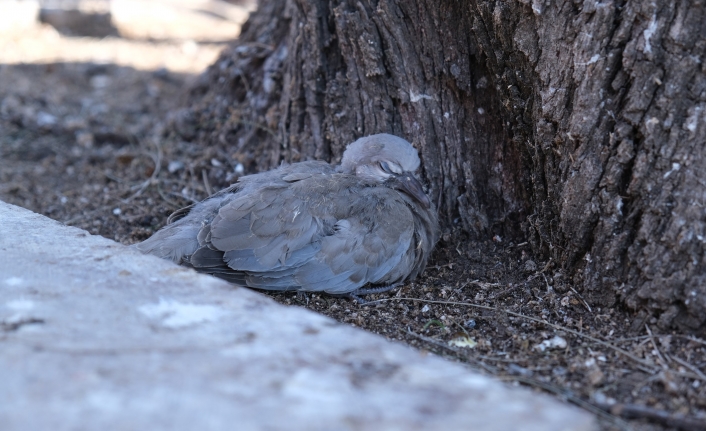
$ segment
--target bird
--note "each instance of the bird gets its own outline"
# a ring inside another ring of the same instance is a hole
[[[424,269],[431,252],[439,237],[439,226],[436,210],[415,175],[421,164],[417,151],[407,140],[391,134],[376,134],[360,138],[346,147],[339,165],[335,166],[323,161],[307,161],[283,165],[273,170],[241,177],[236,183],[191,206],[178,210],[168,218],[167,225],[146,240],[134,245],[139,250],[250,288],[273,291],[322,292],[336,296],[349,296],[363,302],[362,295],[392,290],[406,281],[415,279]]]

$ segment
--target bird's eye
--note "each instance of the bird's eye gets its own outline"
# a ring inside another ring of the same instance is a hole
[[[387,162],[382,161],[381,163],[380,161],[380,166],[383,171],[387,173],[392,173],[392,172]]]

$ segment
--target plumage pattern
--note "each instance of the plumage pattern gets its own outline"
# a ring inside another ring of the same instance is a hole
[[[390,286],[415,277],[424,269],[428,257],[438,237],[438,224],[435,212],[417,180],[411,174],[420,166],[417,152],[406,140],[382,133],[360,139],[347,148],[340,166],[335,167],[323,162],[313,161],[286,165],[274,170],[241,178],[237,183],[186,209],[178,211],[170,217],[170,224],[136,246],[139,250],[165,258],[244,286],[269,290],[323,291],[332,294],[356,294],[364,285]]]

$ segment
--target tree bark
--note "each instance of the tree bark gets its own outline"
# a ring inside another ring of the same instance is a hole
[[[536,253],[552,258],[593,303],[611,307],[618,299],[631,307],[659,316],[662,326],[675,324],[702,332],[706,327],[706,126],[704,122],[706,99],[706,6],[697,0],[658,4],[630,0],[597,2],[374,0],[275,0],[264,2],[246,25],[237,44],[226,51],[191,93],[191,107],[177,114],[173,129],[183,136],[209,144],[229,145],[235,157],[251,170],[267,169],[284,162],[314,159],[339,160],[346,144],[361,136],[384,131],[402,136],[416,144],[423,162],[422,175],[446,225],[457,225],[481,240],[496,234],[509,239],[529,239]]]

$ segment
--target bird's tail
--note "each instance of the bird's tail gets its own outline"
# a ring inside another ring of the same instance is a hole
[[[183,219],[176,222],[165,227],[143,242],[134,245],[132,246],[144,253],[154,255],[164,259],[168,259],[180,264],[188,256],[194,253],[198,247],[198,243],[197,236],[201,226],[188,220]]]

